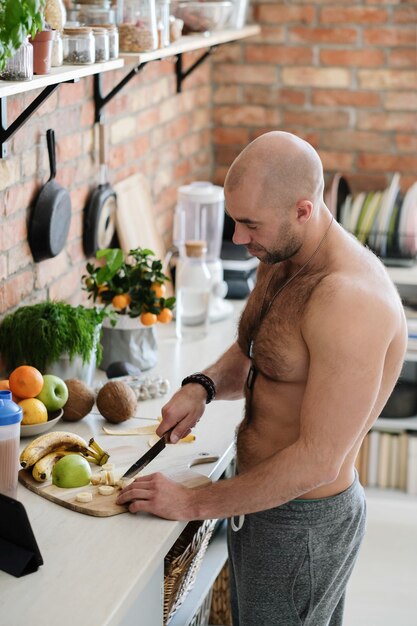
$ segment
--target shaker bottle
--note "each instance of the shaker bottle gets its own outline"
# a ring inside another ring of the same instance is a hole
[[[13,401],[11,391],[4,390],[0,390],[0,493],[16,499],[19,462],[20,424],[22,417],[22,408]]]

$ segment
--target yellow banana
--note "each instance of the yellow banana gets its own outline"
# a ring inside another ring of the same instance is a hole
[[[22,452],[20,456],[20,463],[23,468],[31,467],[43,457],[52,452],[58,448],[71,449],[78,452],[85,451],[86,456],[90,454],[86,441],[74,433],[58,431],[53,431],[40,436],[27,445]]]
[[[59,448],[49,453],[44,456],[35,463],[32,468],[32,475],[35,480],[39,482],[43,482],[50,479],[52,474],[52,470],[55,463],[61,458],[66,455],[71,454],[77,453],[75,450]]]

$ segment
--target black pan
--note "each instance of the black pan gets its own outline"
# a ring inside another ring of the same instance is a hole
[[[28,231],[28,239],[32,254],[35,262],[54,257],[60,253],[65,245],[69,230],[71,218],[71,202],[69,193],[55,180],[56,172],[55,136],[53,129],[48,129],[46,133],[50,168],[50,178],[42,187],[32,211]]]
[[[107,144],[104,125],[101,121],[99,124],[99,151],[100,173],[100,183],[93,191],[90,196],[84,211],[83,245],[86,256],[93,256],[98,250],[110,247],[115,234],[115,225],[117,205],[116,201],[117,197],[115,192],[107,181],[107,168],[106,164],[107,158]]]

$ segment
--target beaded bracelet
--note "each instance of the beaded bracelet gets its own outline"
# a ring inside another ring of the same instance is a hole
[[[202,385],[207,393],[206,405],[210,402],[215,399],[216,393],[216,387],[214,381],[209,377],[202,373],[198,372],[188,376],[182,380],[181,386],[183,386],[192,383],[196,383]]]

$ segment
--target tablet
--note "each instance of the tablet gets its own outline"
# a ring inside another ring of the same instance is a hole
[[[43,560],[38,546],[29,520],[25,509],[22,503],[12,498],[0,493],[0,569],[17,577],[36,571],[43,564]]]

